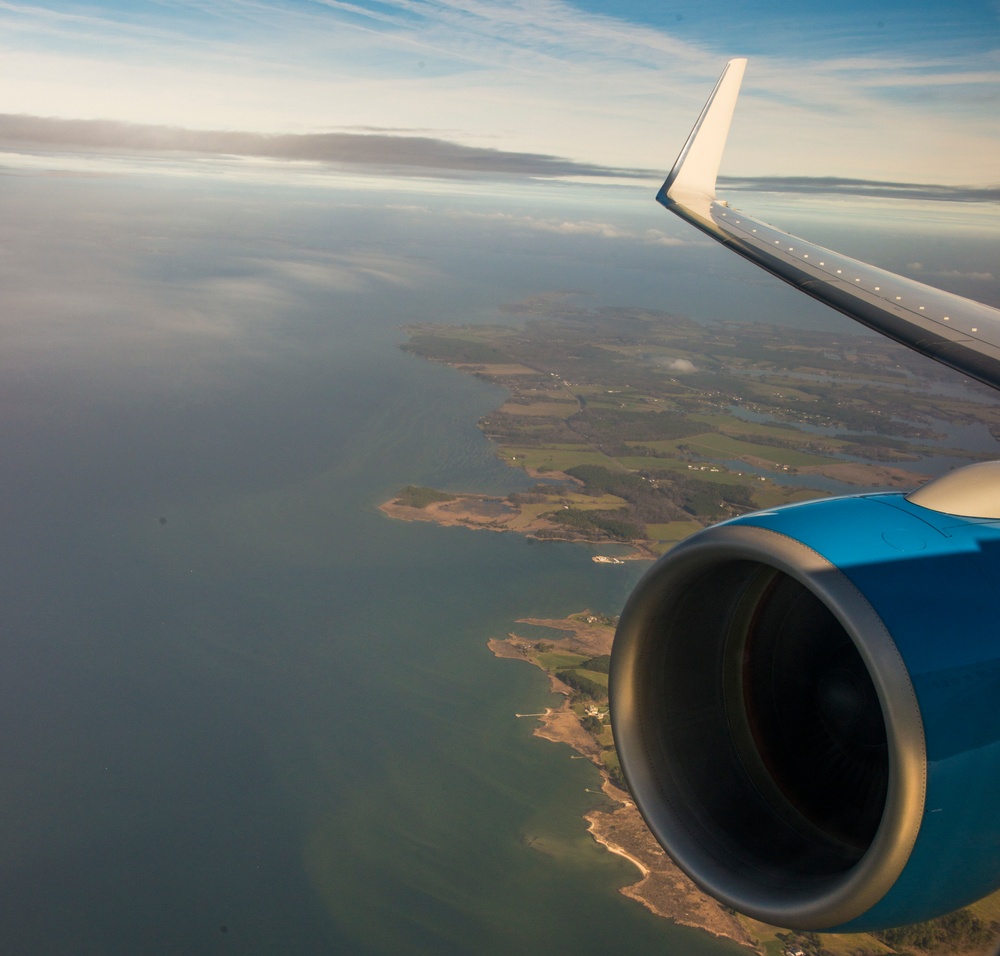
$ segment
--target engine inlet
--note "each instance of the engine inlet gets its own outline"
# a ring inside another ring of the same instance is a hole
[[[653,833],[682,869],[710,893],[741,912],[780,926],[811,928],[844,924],[874,906],[901,872],[919,829],[923,795],[923,730],[907,672],[883,623],[864,597],[839,570],[802,543],[759,527],[730,525],[709,529],[683,542],[649,571],[626,605],[615,641],[610,687],[616,744],[630,790]]]

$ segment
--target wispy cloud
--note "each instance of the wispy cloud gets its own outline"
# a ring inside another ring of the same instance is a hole
[[[667,234],[659,230],[651,229],[637,231],[628,229],[609,223],[585,220],[579,221],[536,219],[521,219],[523,226],[537,231],[553,233],[566,236],[587,236],[605,239],[637,241],[646,244],[665,246],[680,246],[689,245],[687,241]]]
[[[994,273],[987,271],[961,270],[956,269],[940,270],[927,270],[924,264],[920,262],[907,263],[907,269],[914,273],[922,273],[926,275],[942,278],[969,280],[980,282],[990,282],[995,281]]]
[[[426,282],[430,274],[428,266],[415,260],[368,252],[346,253],[313,253],[307,255],[300,253],[296,258],[280,259],[250,259],[245,262],[252,273],[260,272],[271,277],[271,281],[297,290],[304,286],[325,290],[332,289],[351,291],[362,291],[376,284],[381,284],[406,288],[414,288]]]
[[[410,15],[446,48],[475,53],[478,61],[485,49],[490,63],[508,65],[517,50],[518,65],[526,69],[556,60],[576,62],[580,69],[610,71],[614,66],[646,64],[654,57],[667,57],[687,64],[704,62],[705,50],[660,30],[632,23],[620,16],[588,12],[561,0],[509,0],[503,3],[490,0],[390,0],[385,6]],[[592,61],[588,67],[578,58],[589,53]]]
[[[5,291],[0,330],[5,346],[0,365],[5,375],[24,376],[39,367],[93,368],[108,377],[134,377],[154,368],[169,375],[172,356],[179,371],[197,364],[205,370],[235,357],[271,354],[277,347],[295,350],[309,345],[288,338],[287,327],[298,315],[317,312],[316,306],[427,288],[440,280],[436,265],[417,252],[371,248],[337,235],[323,243],[306,233],[312,217],[308,205],[242,206],[240,201],[211,199],[199,204],[173,183],[163,194],[126,185],[97,194],[62,182],[55,193],[48,184],[29,180],[21,190],[5,190],[0,229],[0,283]],[[295,227],[275,238],[291,219]]]
[[[554,234],[567,237],[586,237],[598,239],[635,242],[645,245],[679,247],[703,242],[698,238],[679,238],[657,229],[636,229],[605,221],[582,219],[577,220],[539,217],[501,212],[483,213],[465,211],[451,214],[457,218],[474,219],[498,223],[511,228]]]

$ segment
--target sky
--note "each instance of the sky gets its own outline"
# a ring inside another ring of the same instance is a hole
[[[1000,184],[1000,131],[996,122],[1000,79],[1000,3],[975,0],[915,4],[894,0],[780,6],[760,0],[659,3],[648,0],[356,0],[206,0],[24,3],[0,1],[0,147],[20,149],[29,144],[157,151],[172,146],[210,153],[219,151],[338,162],[374,170],[396,167],[536,177],[557,175],[655,177],[669,164],[727,58],[746,55],[751,61],[723,172],[736,176],[804,176],[974,187]]]

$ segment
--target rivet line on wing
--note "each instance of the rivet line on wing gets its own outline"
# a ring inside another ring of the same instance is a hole
[[[761,230],[756,226],[750,226],[741,218],[730,218],[728,211],[719,205],[715,205],[720,217],[728,219],[731,226],[741,226],[748,238],[752,236],[761,239]],[[837,268],[823,260],[819,260],[817,265],[824,269],[835,269],[835,273],[830,273],[831,275],[843,276],[844,268]],[[886,301],[890,301],[889,295],[883,293],[881,285],[871,285],[870,290]],[[810,259],[810,254],[800,251],[798,255],[791,258],[797,258],[805,264],[815,267],[814,264],[817,260],[813,260],[808,263],[803,262]],[[866,287],[864,276],[855,276],[853,281],[863,289]],[[891,301],[902,305],[904,301],[902,295],[894,295]],[[781,247],[784,241],[780,237],[771,239],[773,245]],[[942,315],[938,321],[952,322],[952,315]],[[927,313],[928,309],[926,305],[917,305],[916,310],[923,313]],[[787,253],[795,253],[796,247],[788,244]],[[976,334],[979,330],[979,326],[970,326],[969,331]],[[903,306],[908,308],[912,306]]]

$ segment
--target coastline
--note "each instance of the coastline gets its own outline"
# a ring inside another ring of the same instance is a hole
[[[538,514],[534,514],[507,498],[486,494],[454,494],[446,501],[436,501],[420,506],[407,505],[398,496],[379,505],[379,510],[392,519],[407,521],[427,521],[446,527],[463,527],[473,530],[486,530],[498,532],[514,532],[540,540],[570,541],[598,546],[611,545],[630,548],[631,552],[616,556],[616,560],[653,560],[659,555],[650,548],[651,543],[640,540],[623,541],[598,538],[576,531]]]
[[[554,743],[565,744],[598,767],[602,780],[602,791],[615,806],[610,809],[594,809],[584,815],[591,837],[609,852],[628,860],[640,872],[637,880],[618,889],[620,893],[642,905],[659,917],[730,940],[758,952],[756,942],[738,918],[700,890],[676,866],[651,835],[631,797],[613,783],[603,759],[604,747],[584,726],[571,704],[572,689],[544,666],[533,653],[538,644],[516,633],[510,633],[506,639],[490,638],[486,645],[499,658],[521,660],[539,667],[547,674],[552,690],[565,698],[559,706],[547,708],[533,732],[536,736]],[[521,619],[517,623],[565,631],[567,637],[542,642],[554,651],[587,655],[607,654],[610,650],[613,631],[610,626],[593,624],[587,612],[564,619]]]
[[[629,861],[639,869],[642,878],[645,879],[652,871],[637,857],[612,841],[599,825],[599,821],[593,813],[584,816],[588,823],[588,831],[598,843],[605,847],[609,852],[622,857]],[[602,789],[609,797],[616,798],[613,794],[619,792],[606,780]]]
[[[609,851],[627,859],[640,870],[640,879],[619,889],[620,893],[644,906],[656,916],[730,940],[758,952],[756,942],[738,918],[700,890],[676,866],[652,837],[634,804],[624,793],[606,779],[602,788],[611,799],[621,801],[620,807],[612,811],[595,810],[585,815],[589,831],[595,840]]]

